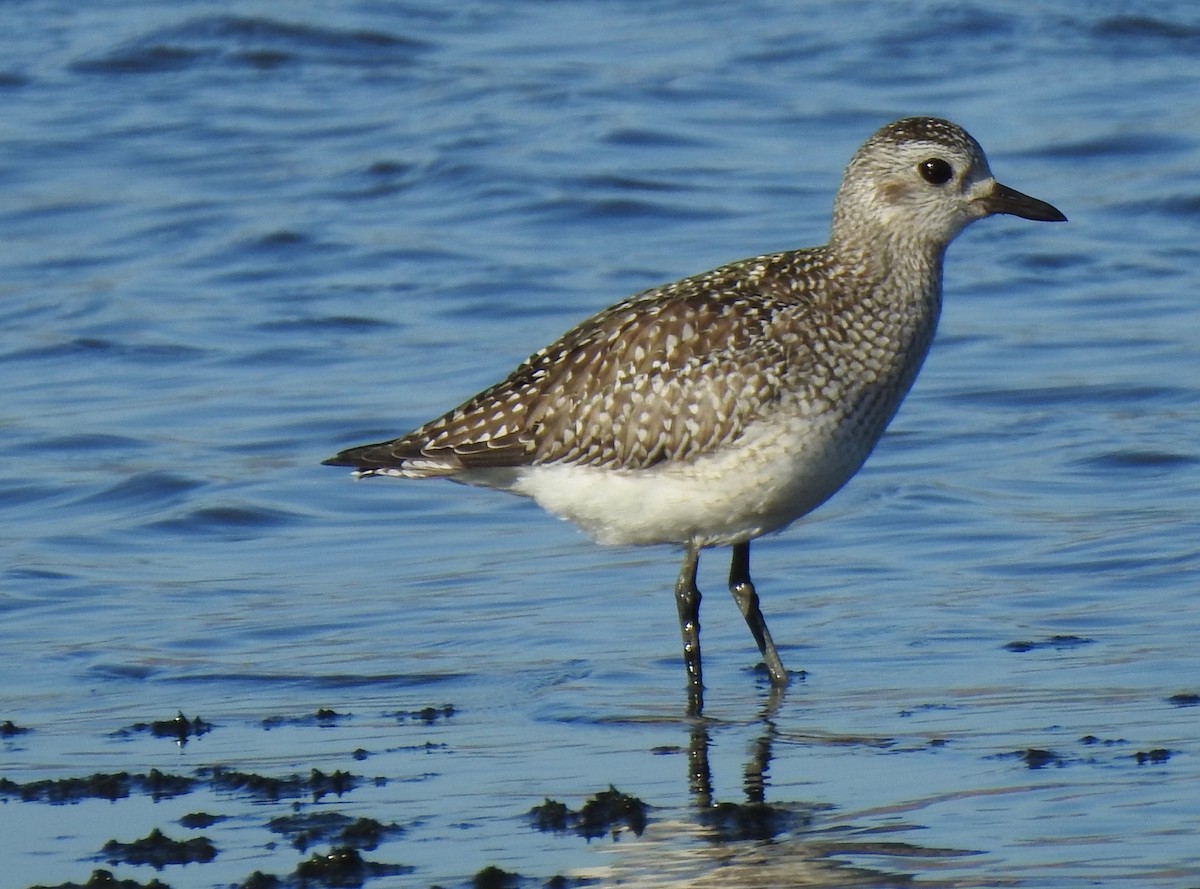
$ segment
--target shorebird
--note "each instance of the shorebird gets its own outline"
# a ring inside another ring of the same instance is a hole
[[[826,246],[755,256],[640,293],[594,315],[524,361],[506,378],[450,411],[395,440],[346,449],[324,463],[354,468],[357,477],[442,478],[530,497],[548,512],[571,521],[601,544],[681,544],[685,553],[675,589],[692,710],[703,706],[697,561],[704,547],[732,546],[729,588],[750,629],[774,687],[790,681],[761,611],[749,564],[750,541],[785,527],[825,502],[860,469],[910,389],[930,346],[941,308],[943,256],[949,243],[971,222],[997,213],[1044,221],[1066,221],[1056,207],[997,183],[979,143],[959,126],[938,118],[916,117],[891,122],[870,137],[852,157],[836,195],[830,239]]]

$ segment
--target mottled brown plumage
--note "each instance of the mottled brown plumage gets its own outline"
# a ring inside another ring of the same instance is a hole
[[[565,462],[594,467],[645,469],[667,460],[688,460],[738,438],[745,428],[780,399],[792,376],[802,376],[812,359],[811,344],[803,339],[814,311],[836,317],[826,306],[814,305],[811,291],[796,285],[805,270],[824,265],[821,251],[778,254],[742,261],[703,275],[646,291],[592,317],[522,363],[509,377],[453,410],[397,440],[350,451],[359,470],[394,468],[409,460],[422,459],[420,474],[451,474],[466,469]]]

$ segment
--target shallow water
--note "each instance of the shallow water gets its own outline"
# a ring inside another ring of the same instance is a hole
[[[332,812],[403,827],[361,857],[412,870],[361,876],[369,886],[465,886],[488,864],[541,884],[554,875],[632,886],[1200,886],[1196,511],[1200,233],[1200,18],[1189,4],[940,4],[704,5],[676,2],[387,4],[55,3],[6,4],[0,51],[0,440],[2,721],[29,731],[0,737],[0,855],[5,887],[83,883],[97,867],[143,885],[155,877],[176,888],[241,885],[256,871],[285,879],[338,844],[325,838],[300,849],[268,825],[282,815]],[[841,168],[861,141],[886,120],[914,112],[951,116],[981,140],[1001,181],[1059,205],[1072,222],[1051,227],[1003,217],[974,226],[950,249],[942,330],[915,390],[863,473],[810,520],[754,547],[755,576],[786,665],[808,674],[778,701],[769,694],[744,625],[724,593],[725,552],[703,559],[706,721],[687,721],[673,603],[677,552],[599,548],[523,501],[445,484],[359,483],[318,463],[341,447],[400,433],[477,391],[577,320],[633,291],[751,254],[821,242]],[[575,809],[611,785],[649,805],[646,831],[594,838],[534,830],[525,814],[548,797]],[[153,770],[194,780],[188,792],[159,798],[137,783],[116,800],[22,801],[33,782]],[[218,853],[209,864],[111,864],[100,848],[146,837],[156,827],[174,840],[207,836]],[[292,786],[277,799],[214,780],[215,767],[279,779],[351,773],[340,794]],[[212,727],[183,745],[134,727],[181,712]],[[195,811],[224,819],[199,829],[178,822]]]

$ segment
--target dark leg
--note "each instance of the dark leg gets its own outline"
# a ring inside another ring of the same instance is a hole
[[[675,589],[675,595],[683,641],[683,652],[688,678],[689,710],[690,715],[699,715],[702,709],[702,698],[703,690],[701,661],[699,612],[701,595],[696,582],[700,547],[688,543],[685,550],[685,556]]]
[[[767,666],[772,685],[782,687],[788,684],[789,678],[782,664],[760,609],[758,597],[749,573],[749,542],[733,545],[729,582],[730,590],[744,617]]]

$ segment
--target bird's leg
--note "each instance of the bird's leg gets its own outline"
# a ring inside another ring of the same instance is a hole
[[[703,706],[702,699],[703,691],[700,644],[700,629],[699,612],[701,597],[696,580],[700,548],[690,543],[686,545],[684,560],[675,588],[675,595],[683,641],[683,654],[688,677],[689,715],[699,716]]]
[[[789,678],[776,649],[759,606],[759,599],[749,573],[749,541],[733,545],[729,581],[729,588],[746,621],[765,662],[773,686],[782,687],[788,684]]]

